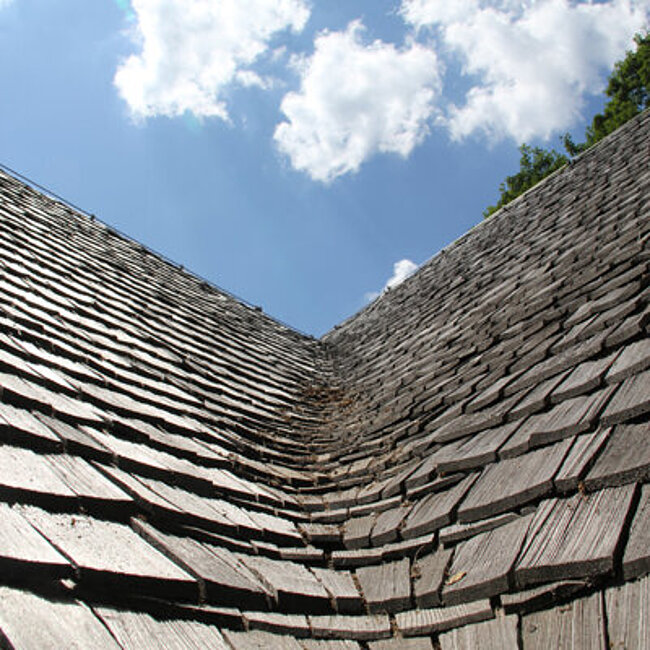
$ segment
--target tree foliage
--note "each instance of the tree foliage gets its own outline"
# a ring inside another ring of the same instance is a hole
[[[521,156],[519,172],[506,178],[499,188],[500,196],[496,205],[488,207],[482,214],[487,217],[535,185],[541,180],[567,163],[569,159],[585,151],[641,112],[650,107],[650,33],[635,36],[636,49],[628,52],[623,60],[616,63],[609,79],[605,94],[609,98],[602,113],[595,115],[586,130],[584,143],[575,143],[569,134],[563,135],[563,143],[568,156],[557,152],[553,149],[549,150],[524,144],[520,147]]]
[[[493,213],[520,195],[550,174],[565,165],[568,161],[567,157],[553,149],[549,150],[524,144],[519,147],[521,155],[519,172],[506,178],[500,185],[500,197],[496,205],[488,207],[483,213],[484,217],[488,217]]]

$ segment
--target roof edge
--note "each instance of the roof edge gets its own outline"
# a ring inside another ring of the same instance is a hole
[[[326,342],[327,338],[346,326],[386,299],[402,286],[414,281],[423,270],[441,256],[447,254],[462,244],[479,229],[487,227],[496,220],[507,218],[514,207],[535,192],[540,191],[548,183],[558,176],[565,173],[586,159],[596,154],[597,151],[626,128],[632,128],[634,123],[641,121],[650,115],[650,107],[630,119],[624,124],[585,151],[572,158],[569,162],[542,179],[536,184],[492,214],[489,218],[484,218],[454,240],[449,243],[419,265],[418,270],[395,287],[386,289],[374,300],[332,328],[320,337],[319,341]]]
[[[16,181],[28,186],[31,190],[60,204],[73,215],[77,218],[88,219],[98,224],[114,235],[128,243],[136,246],[149,255],[174,268],[208,289],[224,295],[285,329],[309,341],[317,341],[316,337],[301,330],[267,313],[260,307],[225,289],[214,282],[176,262],[170,258],[112,226],[95,214],[84,209],[68,200],[46,187],[0,162],[0,172]]]

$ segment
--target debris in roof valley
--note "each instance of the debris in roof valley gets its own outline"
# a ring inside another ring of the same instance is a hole
[[[285,649],[650,648],[650,339],[650,113],[646,112],[433,258],[418,273],[319,340],[303,336],[10,175],[0,174],[0,646],[12,648],[280,648]]]

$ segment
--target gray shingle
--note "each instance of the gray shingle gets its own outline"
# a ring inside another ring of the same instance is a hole
[[[578,578],[613,573],[615,556],[634,493],[634,486],[607,489],[585,496],[580,493],[569,499],[551,499],[541,503],[529,528],[526,540],[516,566],[515,579],[519,587],[569,578]]]
[[[493,596],[508,591],[511,581],[511,570],[516,560],[530,524],[531,516],[520,518],[508,524],[477,535],[457,546],[452,564],[449,570],[449,577],[443,589],[442,597],[444,604],[456,604]]]
[[[39,648],[51,650],[67,647],[99,647],[116,650],[120,647],[91,609],[82,603],[71,601],[49,600],[26,591],[0,586],[0,597],[2,604],[0,611],[0,632],[14,648]]]
[[[412,610],[396,614],[395,619],[398,630],[406,637],[427,635],[452,629],[475,622],[483,621],[493,618],[494,614],[488,600],[483,600],[470,603],[437,608]]]
[[[598,457],[594,465],[585,478],[585,487],[589,490],[595,490],[607,486],[614,486],[636,481],[644,482],[650,478],[650,446],[647,441],[650,433],[650,424],[636,424],[618,425],[608,439],[602,452]]]
[[[462,627],[440,635],[439,641],[442,650],[462,650],[468,648],[481,648],[487,650],[500,650],[518,647],[518,616],[505,616],[491,620]]]
[[[568,605],[555,608],[523,617],[522,622],[522,635],[524,648],[534,650],[546,650],[550,648],[561,650],[606,650],[605,619],[601,593],[597,593],[591,597],[577,600]]]
[[[458,518],[460,522],[473,522],[517,507],[546,495],[552,490],[552,480],[570,447],[571,440],[566,440],[552,446],[527,453],[525,455],[491,464],[483,472],[459,507]]]
[[[461,499],[476,479],[476,475],[470,475],[455,486],[443,492],[432,494],[424,498],[412,509],[401,530],[401,534],[404,539],[411,539],[436,530],[450,523],[452,513]]]
[[[625,579],[630,579],[644,574],[650,571],[650,488],[647,484],[641,488],[641,496],[631,526],[623,558],[623,572]]]
[[[650,647],[650,611],[648,605],[650,601],[650,578],[646,577],[640,580],[617,587],[610,588],[605,591],[605,605],[607,620],[607,629],[611,648],[624,648],[628,650],[640,650]]]
[[[604,425],[614,424],[626,421],[644,414],[650,411],[650,396],[647,390],[648,382],[650,382],[650,371],[644,371],[644,372],[630,376],[620,385],[606,408],[602,416],[601,421]]]

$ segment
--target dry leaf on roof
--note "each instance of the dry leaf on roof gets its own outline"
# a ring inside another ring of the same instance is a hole
[[[460,581],[467,575],[467,571],[461,571],[456,573],[448,578],[445,584],[448,585],[452,585]]]

